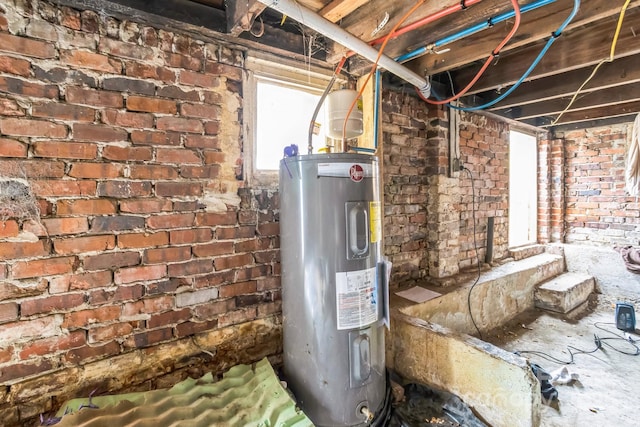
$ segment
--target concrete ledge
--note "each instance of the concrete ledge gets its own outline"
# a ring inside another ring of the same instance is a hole
[[[587,274],[574,272],[568,272],[544,283],[536,290],[534,295],[536,307],[556,312],[567,313],[586,301],[595,288],[595,281],[593,277]]]
[[[540,386],[525,359],[472,337],[460,334],[447,328],[395,311],[392,318],[394,335],[394,369],[405,379],[425,384],[448,391],[457,395],[475,410],[486,422],[494,427],[536,427],[540,425],[541,411]]]
[[[509,262],[482,274],[477,284],[473,289],[470,301],[474,320],[481,330],[487,330],[500,326],[517,315],[534,307],[534,290],[538,284],[558,275],[564,271],[564,258],[559,255],[544,253],[516,262]],[[462,333],[475,335],[476,331],[469,314],[468,298],[469,290],[475,281],[468,281],[453,291],[431,300],[402,308],[404,314],[438,324]]]
[[[537,255],[541,254],[545,252],[545,247],[542,245],[535,244],[533,245],[528,245],[508,250],[510,255],[516,261],[531,257]]]

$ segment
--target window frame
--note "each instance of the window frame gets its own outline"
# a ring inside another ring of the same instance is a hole
[[[245,107],[243,133],[244,145],[243,149],[245,182],[251,187],[278,188],[278,170],[258,170],[255,165],[255,161],[257,153],[257,85],[259,80],[292,88],[296,88],[320,95],[325,89],[331,79],[333,71],[322,67],[285,58],[268,57],[255,55],[246,57],[245,62],[244,96]],[[339,77],[334,84],[334,89],[347,83],[346,79]],[[306,154],[306,138],[300,148],[302,154]]]

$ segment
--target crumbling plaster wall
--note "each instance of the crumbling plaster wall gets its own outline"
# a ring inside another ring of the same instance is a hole
[[[3,194],[22,185],[35,201],[29,209],[22,209],[10,198],[3,200],[0,222],[0,418],[2,425],[23,425],[67,399],[90,393],[168,386],[190,374],[223,370],[237,363],[255,361],[281,352],[277,192],[243,188],[242,171],[243,51],[211,40],[201,40],[92,12],[71,9],[36,0],[11,0],[0,3],[0,178]]]

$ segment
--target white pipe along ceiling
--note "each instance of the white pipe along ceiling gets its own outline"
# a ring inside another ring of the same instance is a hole
[[[379,53],[377,50],[366,43],[333,23],[301,5],[293,0],[259,0],[260,2],[273,9],[324,35],[354,52],[375,63]],[[423,96],[428,97],[430,94],[430,83],[426,78],[419,75],[385,55],[382,55],[378,61],[378,65],[382,68],[394,74],[417,88]]]

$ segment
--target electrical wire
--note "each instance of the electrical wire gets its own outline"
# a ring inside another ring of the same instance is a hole
[[[551,37],[529,67],[518,80],[514,85],[510,87],[507,91],[497,98],[482,105],[471,107],[463,107],[448,105],[450,107],[462,111],[476,111],[490,107],[503,100],[519,87],[522,83],[531,73],[539,63],[551,46],[569,24],[573,20],[577,13],[580,5],[580,0],[574,0],[574,6],[570,14],[558,28],[558,29],[551,34]]]
[[[481,68],[468,85],[457,94],[445,100],[431,100],[425,97],[418,91],[418,96],[426,102],[430,104],[439,105],[449,104],[449,103],[458,99],[471,89],[484,73],[493,60],[498,57],[501,49],[508,43],[518,30],[521,19],[521,14],[520,7],[517,0],[511,0],[515,14],[515,21],[513,26],[507,35],[489,55]]]
[[[470,169],[463,166],[463,170],[468,173],[471,181],[472,193],[472,210],[473,228],[474,248],[476,253],[477,261],[477,276],[474,282],[470,288],[467,297],[467,301],[469,314],[472,322],[475,328],[478,333],[480,339],[483,339],[482,334],[474,319],[471,307],[471,294],[473,290],[478,283],[481,276],[480,256],[479,256],[476,233],[476,220],[475,197],[475,191],[473,175]]]
[[[343,136],[342,134],[343,145],[346,146],[346,130],[349,117],[372,76],[375,72],[377,68],[377,65],[389,40],[393,37],[394,33],[406,19],[418,9],[426,0],[419,0],[410,10],[406,12],[398,22],[393,27],[381,45],[378,55],[372,67],[353,102],[352,103],[346,115],[343,126]]]
[[[557,124],[560,119],[571,107],[583,89],[592,79],[596,74],[600,67],[605,63],[610,63],[614,61],[615,51],[618,39],[624,18],[625,12],[631,0],[627,0],[622,7],[620,12],[610,51],[609,57],[602,60],[598,63],[590,75],[582,84],[575,93],[568,104],[564,109],[554,120],[551,125]]]

